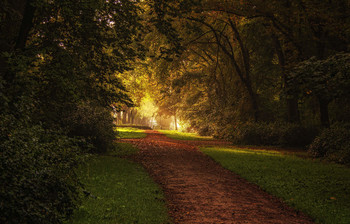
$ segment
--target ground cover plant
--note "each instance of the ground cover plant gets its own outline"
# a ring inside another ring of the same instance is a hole
[[[350,200],[348,196],[350,193],[350,169],[340,165],[323,163],[319,161],[314,161],[276,152],[246,149],[230,148],[207,147],[201,149],[204,153],[208,155],[228,169],[238,174],[249,181],[258,185],[268,192],[282,199],[287,203],[295,208],[304,212],[314,218],[317,223],[350,223]]]
[[[179,140],[213,140],[213,138],[208,136],[199,136],[198,134],[194,133],[189,133],[181,132],[173,130],[157,130],[161,133],[165,134],[167,137]]]
[[[144,133],[144,131],[140,129],[132,127],[117,127],[116,129],[117,133],[117,137],[123,139],[138,138],[142,138],[146,137],[146,133]]]

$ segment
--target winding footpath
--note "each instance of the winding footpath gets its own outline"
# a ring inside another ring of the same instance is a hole
[[[150,174],[153,179],[160,185],[164,192],[170,216],[172,219],[173,223],[190,224],[199,223],[203,224],[262,223],[284,224],[291,223],[305,224],[312,223],[311,219],[287,206],[275,197],[268,194],[255,185],[248,182],[232,172],[227,170],[198,150],[198,146],[203,144],[218,145],[224,145],[228,142],[216,141],[189,141],[173,140],[155,131],[146,131],[147,137],[143,139],[126,139],[122,141],[131,143],[141,150],[135,157],[135,161],[141,163]]]

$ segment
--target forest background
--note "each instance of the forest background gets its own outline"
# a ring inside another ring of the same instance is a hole
[[[330,160],[341,163],[350,163],[350,135],[349,128],[350,112],[350,57],[349,50],[350,30],[348,1],[285,0],[215,1],[197,0],[163,1],[159,0],[139,1],[42,0],[10,1],[5,0],[0,2],[0,142],[1,200],[9,203],[0,203],[1,222],[33,223],[58,223],[70,216],[80,200],[80,184],[74,171],[86,153],[102,153],[113,147],[115,136],[114,123],[130,123],[166,127],[173,118],[173,128],[181,127],[187,130],[226,139],[238,144],[275,145],[305,147],[309,145],[310,152],[316,157],[326,157]]]

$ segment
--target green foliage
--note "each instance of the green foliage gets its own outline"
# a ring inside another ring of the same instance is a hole
[[[0,150],[0,202],[0,223],[33,223],[48,224],[61,223],[67,217],[71,215],[79,199],[79,191],[81,186],[75,173],[76,168],[80,162],[80,146],[86,143],[69,138],[58,132],[46,130],[39,126],[32,126],[28,127],[24,124],[20,124],[10,121],[9,117],[2,116],[0,120],[1,133]]]
[[[141,166],[132,162],[120,158],[104,156],[94,156],[86,165],[81,167],[79,171],[79,175],[86,187],[86,191],[90,193],[83,201],[82,205],[75,212],[72,219],[67,223],[78,224],[92,224],[99,223],[103,224],[126,223],[143,223],[156,224],[167,223],[168,220],[166,208],[164,202],[164,197],[160,189],[151,179]]]
[[[226,135],[227,138],[232,140],[235,143],[241,144],[256,145],[277,145],[286,146],[303,147],[311,143],[317,134],[317,129],[313,127],[304,127],[300,125],[296,124],[288,123],[265,123],[261,122],[259,123],[243,123],[233,127],[230,131],[230,135]]]
[[[338,53],[324,60],[318,60],[314,57],[299,64],[293,69],[292,73],[289,78],[290,86],[291,87],[290,91],[296,91],[295,88],[300,89],[302,96],[310,96],[314,95],[322,99],[330,101],[337,98],[346,97],[350,97],[350,53]]]
[[[75,136],[79,136],[83,137],[90,143],[94,146],[91,152],[100,153],[106,152],[109,149],[113,148],[113,142],[115,139],[115,134],[114,129],[113,118],[110,111],[98,105],[90,102],[81,102],[77,107],[70,117],[68,117],[66,121],[70,135]]]
[[[350,193],[350,169],[341,165],[333,164],[326,164],[321,162],[304,159],[294,156],[286,155],[276,152],[246,149],[226,148],[202,148],[203,152],[210,156],[225,167],[251,182],[256,184],[269,193],[274,195],[281,199],[293,207],[309,215],[318,223],[323,223],[334,224],[332,223],[346,224],[350,222],[350,201],[348,196]]]
[[[143,55],[143,47],[139,44],[142,28],[140,23],[138,1],[87,1],[55,0],[51,1],[35,0],[29,1],[0,1],[0,112],[0,169],[1,173],[0,186],[0,223],[60,223],[71,214],[73,209],[78,205],[80,183],[75,174],[75,167],[79,164],[80,151],[103,152],[112,147],[115,136],[110,109],[112,102],[121,105],[133,105],[125,88],[114,73],[130,70],[130,62]],[[74,140],[77,136],[84,138],[80,141]],[[58,132],[50,130],[63,130]]]
[[[342,125],[338,124],[323,130],[320,135],[315,138],[315,139],[309,147],[309,151],[312,156],[318,158],[324,158],[327,160],[332,161],[343,164],[350,164],[350,133],[348,125]]]

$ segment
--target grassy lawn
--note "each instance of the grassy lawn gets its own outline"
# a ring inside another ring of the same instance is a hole
[[[168,137],[173,139],[182,140],[213,140],[213,138],[208,136],[199,136],[198,134],[194,133],[186,133],[173,130],[156,130],[159,131],[159,132],[164,134]]]
[[[144,133],[144,130],[136,128],[130,127],[117,127],[116,129],[117,133],[117,137],[120,138],[126,139],[137,138],[142,138],[146,137],[146,133]]]
[[[67,224],[105,224],[144,223],[155,224],[168,223],[168,217],[163,195],[160,189],[151,179],[141,166],[126,159],[115,157],[129,155],[138,151],[128,143],[118,144],[120,146],[114,151],[110,152],[110,155],[99,156],[95,155],[90,158],[86,165],[80,168],[79,174],[87,190],[91,195],[84,198],[82,205],[75,212],[72,218]]]
[[[228,169],[238,174],[249,181],[258,185],[268,192],[282,199],[287,203],[297,209],[313,217],[317,223],[342,224],[346,224],[350,223],[350,169],[341,165],[327,164],[321,162],[304,159],[294,156],[286,155],[276,152],[260,151],[245,149],[224,148],[212,147],[204,147],[201,150]]]
[[[137,152],[139,150],[131,145],[132,144],[126,143],[117,143],[115,148],[114,149],[109,151],[108,154],[108,155],[113,156],[117,156],[122,157],[131,155]]]

